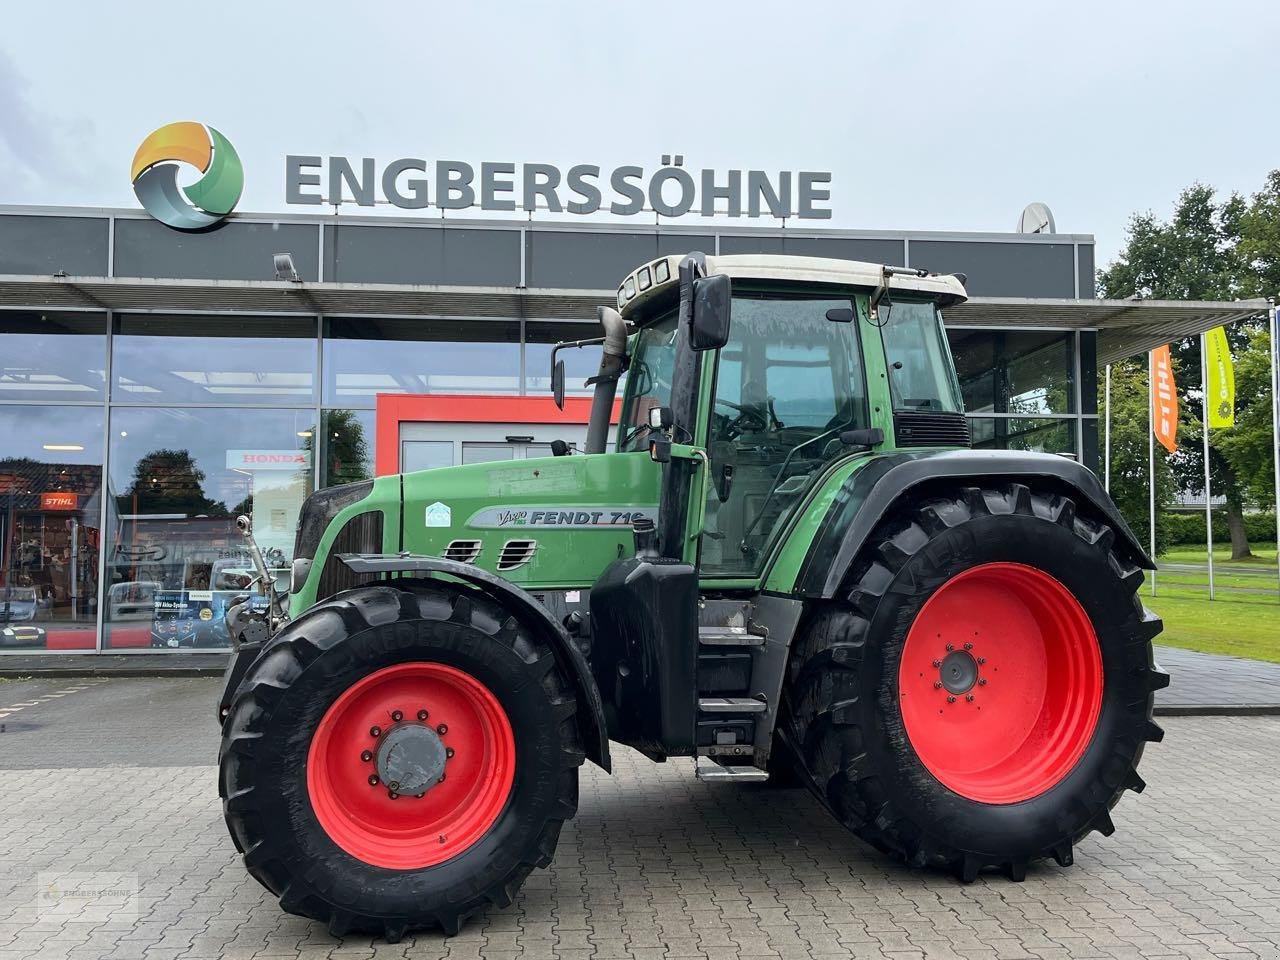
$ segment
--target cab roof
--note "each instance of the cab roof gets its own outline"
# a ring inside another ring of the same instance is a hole
[[[883,282],[885,265],[870,262],[789,255],[757,254],[705,256],[706,275],[726,275],[733,279],[790,283],[823,284],[872,290]],[[669,255],[642,265],[628,275],[618,289],[618,310],[630,321],[645,305],[664,300],[678,290],[678,268],[685,255]],[[968,298],[960,275],[929,273],[901,267],[889,267],[889,291],[927,296],[943,308],[963,302]]]

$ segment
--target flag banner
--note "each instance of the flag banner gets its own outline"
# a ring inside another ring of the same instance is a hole
[[[1151,366],[1153,402],[1153,430],[1157,441],[1171,453],[1177,452],[1176,438],[1178,419],[1178,407],[1176,387],[1172,370],[1169,346],[1166,344],[1151,351]]]
[[[1235,390],[1233,365],[1225,329],[1221,326],[1205,333],[1207,377],[1206,407],[1208,414],[1208,427],[1213,428],[1231,428],[1234,424],[1234,394]]]

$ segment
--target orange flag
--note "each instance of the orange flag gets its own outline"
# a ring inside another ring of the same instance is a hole
[[[1157,441],[1171,453],[1177,452],[1176,436],[1178,419],[1178,408],[1177,393],[1171,363],[1169,346],[1166,344],[1151,351],[1151,369],[1153,396],[1153,430]]]

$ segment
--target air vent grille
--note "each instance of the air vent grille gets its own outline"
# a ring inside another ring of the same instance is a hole
[[[894,427],[897,447],[922,447],[949,446],[969,447],[971,442],[967,418],[961,413],[932,413],[899,411],[894,414]]]
[[[507,541],[502,548],[496,565],[498,570],[510,570],[521,566],[529,562],[533,557],[537,548],[536,540],[520,539]]]
[[[442,556],[447,559],[463,563],[475,563],[481,551],[482,545],[481,540],[467,539],[459,539],[449,543],[443,551]]]
[[[378,510],[358,514],[348,519],[330,546],[318,583],[316,599],[320,601],[342,591],[377,579],[379,574],[357,574],[338,559],[336,555],[347,553],[380,553],[383,545],[383,514]]]

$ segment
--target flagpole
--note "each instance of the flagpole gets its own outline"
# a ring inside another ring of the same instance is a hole
[[[1280,316],[1274,303],[1269,313],[1269,345],[1272,393],[1273,453],[1274,484],[1276,497],[1275,508],[1277,519],[1276,541],[1277,549],[1277,574],[1280,578]]]
[[[1154,380],[1154,355],[1149,351],[1148,356],[1149,419],[1148,426],[1149,456],[1149,522],[1150,556],[1154,563],[1156,555],[1155,497],[1154,410],[1155,385]],[[1151,575],[1151,595],[1156,597],[1156,572],[1153,568]]]
[[[1210,403],[1207,373],[1208,369],[1207,352],[1207,333],[1201,333],[1201,351],[1202,397],[1204,477],[1205,500],[1206,538],[1208,568],[1209,600],[1215,599],[1210,473],[1209,408]]]
[[[1111,469],[1111,380],[1112,368],[1110,363],[1105,365],[1105,390],[1104,467],[1104,487],[1109,494],[1110,489]]]

